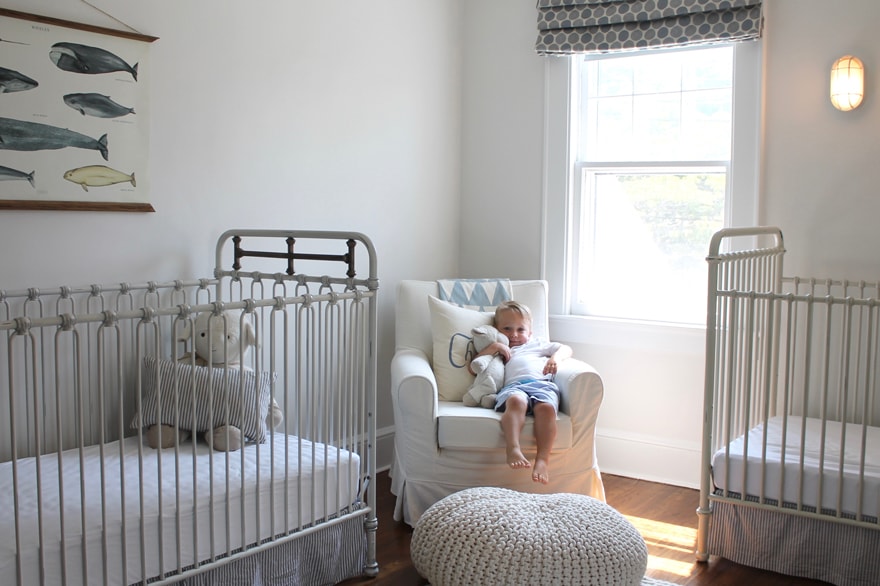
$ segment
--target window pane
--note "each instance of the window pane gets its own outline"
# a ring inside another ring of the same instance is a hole
[[[732,79],[733,48],[730,46],[704,50],[692,51],[681,54],[688,64],[683,68],[682,90],[687,91],[707,89],[724,89],[731,88],[733,84]]]
[[[705,319],[705,248],[713,233],[722,227],[725,197],[726,170],[714,168],[697,171],[585,171],[582,180],[584,201],[578,255],[578,302],[590,315],[701,324]]]
[[[732,106],[731,89],[726,89],[688,92],[682,94],[682,145],[681,160],[728,160],[730,156],[731,140]]]
[[[578,160],[603,162],[626,161],[728,160],[730,152],[730,128],[732,117],[732,47],[584,59],[580,61],[581,90],[580,95],[581,128]]]
[[[674,160],[680,158],[679,151],[681,140],[681,94],[667,94],[645,95],[636,97],[634,106],[633,139],[629,153],[623,152],[617,154],[616,160]]]
[[[593,130],[594,135],[595,149],[608,154],[612,158],[617,154],[626,152],[632,143],[633,125],[633,99],[631,95],[619,97],[610,97],[598,99],[591,102],[589,111],[585,117],[589,128]],[[578,155],[582,157],[586,154],[582,152]]]
[[[592,89],[591,94],[597,97],[626,96],[632,95],[633,91],[633,72],[631,60],[622,60],[613,64],[609,62],[598,62],[596,65],[595,74],[591,78],[595,80],[594,89]]]
[[[643,95],[674,92],[679,93],[682,88],[683,59],[679,54],[671,53],[662,53],[654,55],[647,55],[624,58],[633,62],[634,78],[634,94]],[[612,60],[607,63],[609,68],[613,67],[616,60]]]

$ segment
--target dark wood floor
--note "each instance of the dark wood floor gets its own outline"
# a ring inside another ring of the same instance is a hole
[[[697,519],[698,491],[695,490],[605,474],[603,478],[607,502],[627,517],[640,530],[646,541],[649,552],[647,576],[685,586],[818,586],[826,583],[817,581],[791,577],[741,566],[723,559],[712,559],[707,563],[696,563],[693,554]],[[345,586],[365,585],[378,586],[423,586],[428,583],[415,571],[410,558],[410,541],[412,529],[403,523],[393,521],[394,496],[390,493],[390,481],[386,471],[377,475],[377,504],[379,523],[377,542],[377,555],[379,566],[379,576],[373,579],[365,578],[344,581]]]

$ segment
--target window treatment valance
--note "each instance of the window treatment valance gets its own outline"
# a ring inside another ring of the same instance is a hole
[[[762,26],[762,0],[538,0],[538,36],[535,50],[540,54],[566,54],[602,52],[657,47],[681,46],[721,41],[749,40],[760,37]]]

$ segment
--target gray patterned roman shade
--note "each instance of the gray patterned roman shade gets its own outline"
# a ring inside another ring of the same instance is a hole
[[[538,0],[538,36],[535,50],[540,54],[564,54],[589,53],[701,44],[719,41],[734,41],[755,39],[761,36],[762,22],[762,0]]]

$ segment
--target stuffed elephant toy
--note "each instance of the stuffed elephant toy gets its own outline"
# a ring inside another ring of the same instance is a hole
[[[494,408],[497,391],[504,385],[504,363],[501,357],[497,355],[485,355],[477,358],[471,363],[471,368],[477,376],[462,400],[465,405],[472,406],[481,406],[485,408]],[[474,347],[478,353],[494,342],[499,342],[507,346],[510,340],[491,325],[476,327],[472,331]]]
[[[246,319],[242,328],[237,317],[229,312],[224,316],[206,312],[198,315],[192,323],[187,322],[178,335],[178,340],[185,341],[194,340],[195,366],[206,366],[210,363],[215,368],[238,368],[242,362],[239,353],[239,340],[245,349],[257,346],[253,327]],[[245,440],[239,427],[222,425],[204,433],[204,440],[215,449],[221,451],[235,451],[241,448]],[[148,445],[154,448],[167,448],[174,445],[175,428],[162,423],[148,427],[146,435]],[[269,428],[277,427],[283,420],[283,412],[273,399],[265,422]],[[188,439],[191,431],[182,428],[177,430],[180,443]],[[187,363],[193,360],[191,353],[186,353],[178,360]]]

